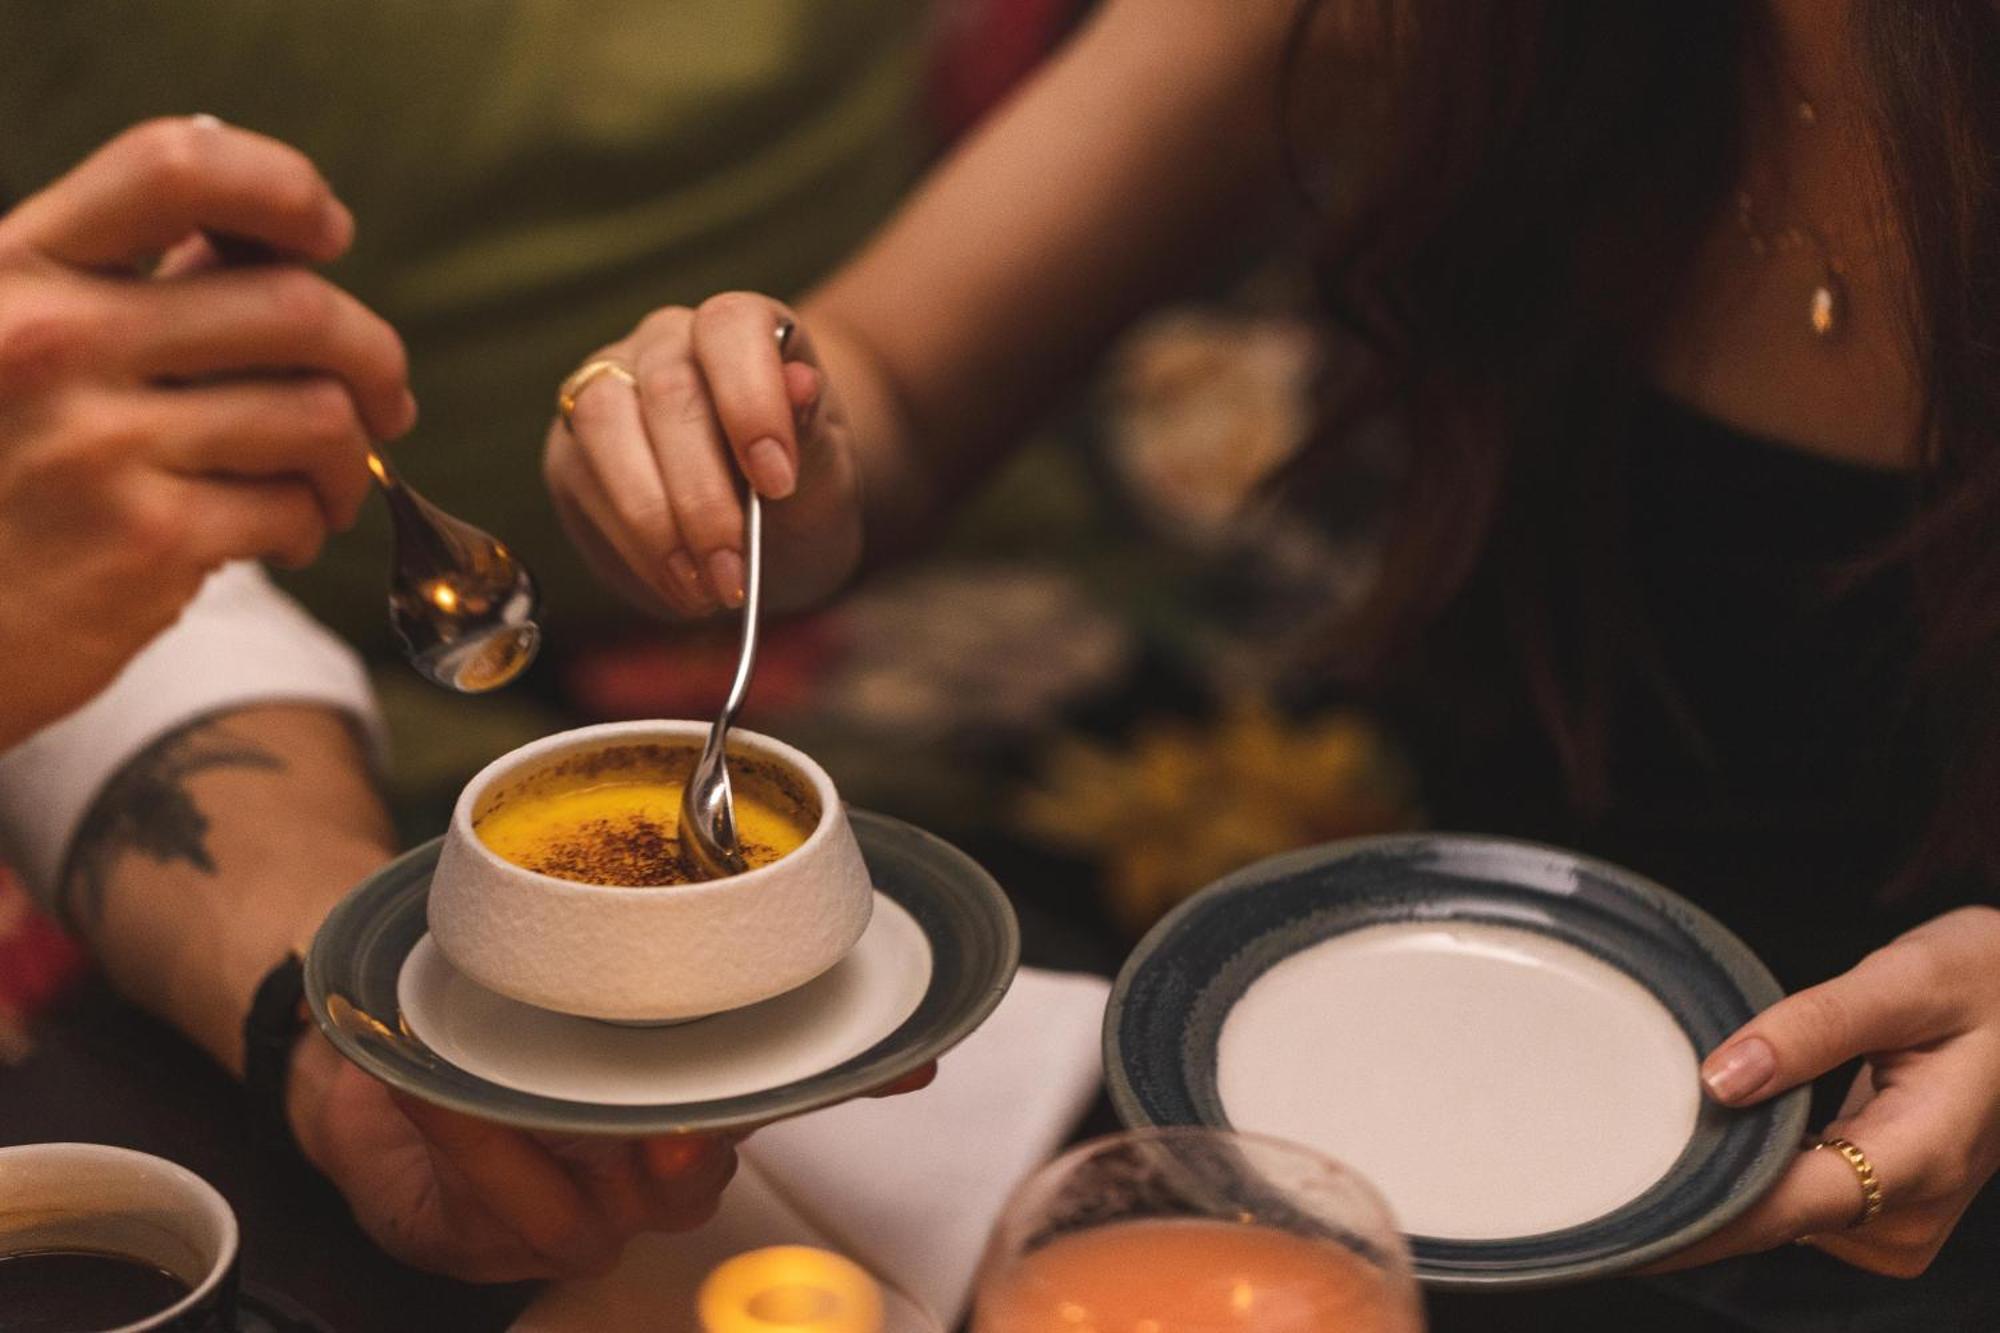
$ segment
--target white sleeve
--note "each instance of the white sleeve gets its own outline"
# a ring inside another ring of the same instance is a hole
[[[154,740],[198,717],[259,703],[298,702],[327,706],[356,718],[379,751],[382,729],[365,671],[353,651],[274,586],[256,564],[240,563],[224,567],[209,578],[177,623],[149,644],[100,696],[0,755],[0,850],[41,902],[51,903],[73,837],[99,791],[122,767]]]

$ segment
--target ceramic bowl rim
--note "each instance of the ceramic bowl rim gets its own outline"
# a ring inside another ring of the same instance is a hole
[[[833,829],[844,817],[844,808],[829,774],[803,751],[771,736],[739,727],[730,728],[729,746],[781,764],[808,784],[819,804],[818,819],[802,844],[767,864],[721,878],[666,885],[614,885],[567,879],[519,865],[498,854],[477,835],[472,812],[480,797],[501,780],[551,755],[589,749],[595,739],[603,749],[660,738],[704,740],[711,724],[691,719],[658,719],[599,723],[552,733],[517,747],[492,760],[467,781],[453,807],[449,835],[477,860],[482,872],[506,876],[545,893],[587,900],[669,900],[679,903],[694,897],[713,897],[732,892],[750,892],[774,878],[773,871],[793,872],[802,859],[815,854],[835,836]]]

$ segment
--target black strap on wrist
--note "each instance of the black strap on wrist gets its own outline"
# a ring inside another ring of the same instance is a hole
[[[252,1142],[257,1148],[293,1153],[298,1151],[287,1113],[287,1090],[295,1046],[308,1021],[305,1012],[303,962],[293,952],[266,974],[256,991],[243,1026],[244,1083],[249,1102]]]

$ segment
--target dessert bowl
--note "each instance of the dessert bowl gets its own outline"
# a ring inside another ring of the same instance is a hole
[[[444,840],[428,901],[428,925],[440,949],[459,970],[492,991],[540,1008],[617,1023],[676,1022],[736,1009],[791,991],[825,972],[847,953],[868,925],[873,899],[870,877],[831,778],[804,753],[771,738],[738,729],[730,734],[729,762],[738,783],[791,808],[804,835],[798,846],[739,875],[690,883],[598,883],[536,870],[503,856],[482,837],[479,824],[509,803],[535,799],[552,782],[571,782],[638,764],[691,772],[709,725],[695,720],[609,723],[551,735],[500,757],[475,776],[460,795]]]

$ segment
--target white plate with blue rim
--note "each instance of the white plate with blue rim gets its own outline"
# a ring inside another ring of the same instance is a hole
[[[1310,1145],[1353,1167],[1382,1190],[1409,1236],[1419,1279],[1438,1288],[1483,1289],[1555,1285],[1632,1270],[1684,1248],[1728,1223],[1768,1190],[1799,1150],[1808,1107],[1805,1089],[1743,1111],[1721,1108],[1700,1095],[1698,1059],[1782,993],[1766,967],[1725,927],[1678,895],[1627,870],[1568,851],[1495,837],[1421,833],[1350,841],[1273,857],[1223,879],[1181,905],[1143,939],[1120,974],[1107,1011],[1103,1043],[1110,1095],[1129,1125],[1206,1124],[1277,1135]]]

